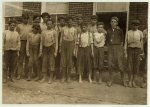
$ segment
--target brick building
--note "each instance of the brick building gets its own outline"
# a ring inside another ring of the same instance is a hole
[[[52,16],[53,19],[57,20],[57,18],[63,15],[67,15],[68,14],[72,15],[81,14],[86,17],[83,19],[89,22],[90,20],[90,16],[94,14],[98,16],[98,20],[101,21],[102,21],[106,24],[105,25],[106,30],[109,26],[110,18],[113,16],[117,16],[120,20],[119,26],[124,30],[124,33],[130,26],[131,20],[135,19],[139,19],[141,22],[141,24],[140,29],[142,30],[146,28],[148,20],[148,2],[104,2],[60,2],[16,2],[5,2],[3,5],[3,10],[5,10],[3,14],[3,18],[5,21],[4,25],[6,25],[5,28],[7,28],[7,25],[9,18],[14,17],[16,17],[16,19],[20,20],[20,17],[24,11],[29,11],[29,12],[31,15],[30,20],[32,24],[32,15],[37,13],[41,14],[43,12],[49,12]]]

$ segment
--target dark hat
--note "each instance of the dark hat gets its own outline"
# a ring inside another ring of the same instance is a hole
[[[104,23],[103,22],[99,22],[98,21],[97,26],[99,25],[103,25],[104,27]]]
[[[50,18],[52,17],[48,14],[50,13],[45,12],[43,13],[42,13],[41,17],[44,18],[42,17],[48,16],[48,18]]]
[[[138,20],[133,20],[131,24],[134,25],[139,25],[140,23],[140,21]]]
[[[119,21],[118,17],[115,16],[110,19],[112,20],[113,19],[117,21],[118,23]]]
[[[97,16],[96,15],[92,15],[91,18],[92,19],[97,19]]]

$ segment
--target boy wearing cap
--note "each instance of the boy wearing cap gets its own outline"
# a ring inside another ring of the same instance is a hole
[[[125,57],[127,58],[128,70],[129,86],[130,87],[137,87],[135,82],[137,73],[139,72],[140,60],[140,56],[141,52],[143,55],[143,34],[139,29],[138,31],[139,23],[140,23],[139,20],[133,20],[132,25],[132,29],[130,30],[126,33],[125,44]]]
[[[93,46],[93,41],[92,32],[91,34],[88,30],[88,26],[87,23],[83,23],[82,22],[81,27],[82,32],[78,34],[78,36],[76,41],[76,45],[74,53],[77,58],[77,62],[79,75],[79,83],[82,83],[82,75],[85,69],[84,69],[85,67],[87,71],[88,69],[88,79],[90,83],[92,83],[91,76],[92,71],[91,64],[91,54],[93,58],[94,57]]]
[[[16,29],[17,32],[19,33],[21,42],[21,46],[19,54],[19,60],[18,64],[19,62],[18,69],[18,74],[17,79],[19,80],[22,74],[23,71],[24,73],[26,78],[28,71],[28,63],[29,59],[26,54],[26,49],[27,37],[32,30],[32,26],[28,24],[29,17],[30,16],[26,13],[22,15],[23,21],[23,23],[19,24],[18,25]],[[23,64],[25,60],[25,67],[23,67]]]
[[[118,24],[119,19],[116,17],[112,17],[111,20],[110,25],[111,23],[111,28],[107,30],[106,42],[108,47],[108,64],[109,76],[109,80],[107,85],[110,87],[112,84],[112,72],[113,74],[112,70],[116,69],[120,71],[121,75],[121,78],[124,86],[126,86],[126,83],[124,79],[124,69],[123,58],[124,54],[123,56],[124,51],[123,49],[124,37],[122,29],[117,26]]]
[[[15,70],[17,63],[17,59],[19,55],[20,45],[20,37],[18,33],[19,32],[17,32],[14,30],[16,26],[16,21],[14,20],[10,20],[9,22],[9,26],[8,30],[6,30],[3,34],[3,44],[4,60],[3,74],[4,78],[3,76],[3,81],[4,83],[7,82],[7,77],[8,77],[9,77],[9,79],[12,83],[13,81],[13,74]],[[8,76],[7,75],[7,72],[9,68],[9,72]]]
[[[47,83],[51,84],[53,80],[53,78],[55,71],[55,57],[57,56],[58,46],[58,37],[57,33],[53,28],[53,24],[54,24],[52,20],[48,19],[46,23],[47,26],[47,30],[44,30],[41,37],[40,52],[40,53],[43,57],[42,66],[43,79],[40,81],[43,82],[45,81],[47,76],[47,72],[49,72],[50,77],[49,78],[49,82]]]
[[[103,64],[104,58],[104,50],[105,40],[105,36],[106,36],[104,32],[103,34],[104,27],[104,23],[102,22],[98,22],[97,25],[97,33],[96,31],[93,35],[94,47],[94,65],[93,69],[94,67],[93,77],[94,81],[92,82],[96,82],[96,73],[98,70],[99,74],[99,84],[103,83],[102,82],[102,71],[104,67],[104,62]]]
[[[40,78],[39,75],[39,69],[40,71],[39,66],[39,62],[38,58],[39,60],[40,48],[39,50],[40,46],[41,36],[41,32],[40,25],[38,24],[33,24],[32,27],[32,32],[30,33],[29,34],[27,38],[26,52],[28,53],[26,53],[29,58],[29,62],[28,64],[29,70],[28,77],[27,81],[30,81],[31,80],[32,72],[33,67],[35,67],[37,71],[38,75],[38,79]]]
[[[91,25],[89,26],[89,30],[92,34],[93,33],[97,32],[97,17],[98,16],[95,15],[91,16]]]
[[[72,17],[68,17],[67,20],[67,26],[66,26],[62,29],[60,41],[61,56],[61,60],[62,74],[62,82],[66,81],[64,80],[67,79],[67,82],[70,82],[70,77],[71,71],[73,67],[73,58],[72,60],[75,43],[75,41],[77,34],[77,33],[76,29],[72,26],[73,20],[73,18]],[[67,74],[66,76],[64,75]]]

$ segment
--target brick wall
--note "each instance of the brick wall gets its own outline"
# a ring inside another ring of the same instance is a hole
[[[30,16],[30,21],[28,22],[32,23],[32,19],[34,14],[41,14],[41,2],[23,2],[23,9],[24,9],[23,13],[26,12],[28,12]]]
[[[138,28],[141,30],[145,29],[148,22],[148,3],[146,2],[132,2],[130,3],[129,12],[129,28],[131,28],[131,21],[135,19],[139,19],[141,23],[140,27]]]
[[[89,21],[90,19],[90,17],[93,13],[93,3],[91,2],[70,2],[69,5],[69,14],[71,15],[82,14],[84,19],[84,20]]]

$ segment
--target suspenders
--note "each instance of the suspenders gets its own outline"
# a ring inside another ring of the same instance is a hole
[[[81,34],[80,32],[79,39],[79,47],[82,47],[81,42]],[[90,44],[90,33],[88,31],[88,44]]]

